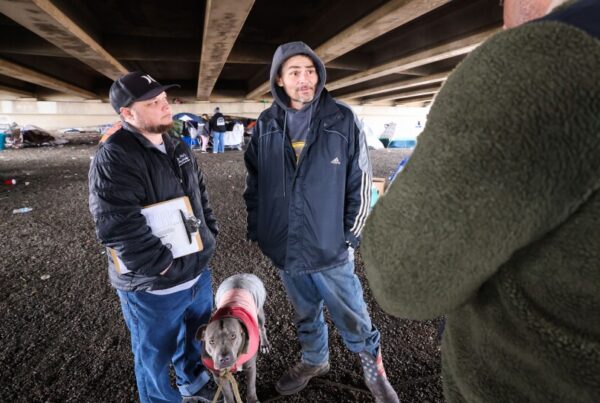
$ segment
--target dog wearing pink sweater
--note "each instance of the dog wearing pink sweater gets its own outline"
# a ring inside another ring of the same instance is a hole
[[[224,375],[227,371],[234,372],[243,370],[246,378],[246,401],[253,403],[258,402],[256,391],[256,360],[258,349],[263,353],[268,353],[270,348],[265,329],[265,317],[263,308],[266,297],[266,291],[262,282],[256,275],[243,273],[234,275],[224,280],[218,288],[215,300],[216,309],[207,325],[200,326],[195,337],[202,342],[202,362],[213,374],[217,383],[221,385],[225,402],[235,402],[231,382],[223,382]]]

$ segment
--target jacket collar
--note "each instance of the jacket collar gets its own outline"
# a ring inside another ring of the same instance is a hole
[[[138,129],[131,125],[124,121],[121,130],[125,130],[131,134],[140,144],[146,148],[155,149],[155,145],[150,142],[145,136],[140,133]],[[162,136],[163,142],[168,155],[172,156],[177,146],[177,144],[169,134],[163,133]]]
[[[156,148],[155,145],[150,142],[144,135],[140,133],[138,129],[123,120],[122,130],[124,129],[133,135],[133,137],[137,139],[144,147],[149,148]],[[170,140],[168,135],[163,133],[162,136],[164,144],[168,143],[172,144]]]
[[[334,120],[341,119],[343,115],[336,102],[326,89],[323,89],[316,106],[314,120],[317,121],[324,119],[330,119]],[[269,109],[267,116],[275,121],[282,126],[285,118],[285,110],[274,101],[272,105]]]

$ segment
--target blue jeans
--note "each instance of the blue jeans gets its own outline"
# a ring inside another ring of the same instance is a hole
[[[205,270],[195,285],[189,289],[166,295],[156,295],[145,292],[126,292],[117,290],[126,324],[130,332],[137,386],[141,402],[181,402],[181,395],[193,395],[204,386],[209,379],[209,375],[200,360],[201,345],[195,338],[197,328],[209,321],[212,309],[213,296],[211,274],[210,270]],[[169,376],[169,366],[171,362],[174,366],[178,391],[171,387]]]
[[[380,333],[372,324],[364,299],[362,287],[358,278],[354,272],[354,263],[351,259],[349,262],[339,267],[309,274],[291,275],[280,269],[280,275],[289,299],[295,309],[295,322],[302,351],[302,361],[312,365],[319,365],[329,360],[328,337],[328,331],[323,312],[324,305],[326,306],[333,322],[340,334],[346,347],[355,354],[366,350],[375,356],[380,342]]]
[[[224,132],[212,132],[213,136],[213,153],[218,153],[216,152],[224,153]]]

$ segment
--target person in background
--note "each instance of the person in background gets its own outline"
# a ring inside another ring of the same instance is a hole
[[[354,269],[354,248],[358,246],[361,232],[370,204],[371,169],[364,135],[351,109],[332,98],[325,88],[326,72],[323,61],[303,42],[292,42],[280,46],[275,52],[271,68],[271,91],[275,102],[260,115],[245,154],[247,173],[244,196],[248,215],[247,238],[258,243],[261,250],[277,267],[288,297],[295,310],[295,321],[301,348],[301,361],[289,369],[276,384],[277,391],[284,395],[294,394],[305,388],[311,378],[326,374],[329,369],[328,329],[324,317],[325,306],[348,349],[360,357],[366,384],[377,402],[398,402],[398,396],[387,379],[382,360],[379,330],[373,325],[365,303],[362,288]]]
[[[365,229],[362,249],[369,283],[375,297],[384,310],[396,316],[414,319],[428,319],[447,314],[442,350],[444,392],[447,402],[600,402],[600,0],[571,1],[552,10],[557,3],[546,0],[504,0],[504,20],[507,30],[494,36],[471,53],[447,79],[429,113],[428,121],[409,163],[371,213]]]
[[[121,129],[122,125],[122,121],[117,121],[110,127],[106,130],[99,141],[99,145],[105,143],[112,134]]]
[[[226,130],[226,122],[224,117],[221,112],[219,107],[214,108],[214,113],[210,121],[210,126],[211,132],[213,139],[213,153],[224,153],[224,137]]]
[[[207,114],[203,114],[200,121],[198,123],[198,133],[200,137],[201,141],[201,153],[207,153],[207,148],[209,141],[210,132],[209,119]]]
[[[214,253],[218,228],[204,183],[204,178],[190,149],[178,138],[167,135],[173,124],[172,113],[165,91],[176,85],[163,86],[149,75],[139,71],[123,75],[112,84],[109,97],[111,104],[122,120],[122,126],[100,146],[92,161],[89,172],[89,206],[94,222],[98,239],[115,254],[108,253],[108,272],[111,284],[117,291],[126,325],[130,332],[139,397],[141,402],[176,402],[188,399],[195,401],[211,402],[216,391],[212,380],[200,359],[201,345],[195,338],[196,330],[210,319],[213,298],[211,274],[208,264]],[[170,250],[152,233],[142,212],[142,207],[178,198],[187,195],[197,221],[196,226],[204,248],[200,251],[174,259]],[[170,372],[172,363],[178,391],[171,387]]]
[[[239,145],[237,146],[238,150],[242,151],[244,144],[244,126],[242,122],[238,120],[237,119],[234,123],[232,130],[232,134],[233,138],[237,141],[239,141]]]
[[[198,136],[198,124],[196,121],[190,120],[183,123],[186,125],[188,130],[189,135],[191,139],[191,149],[195,149],[199,148],[199,145],[197,140]]]

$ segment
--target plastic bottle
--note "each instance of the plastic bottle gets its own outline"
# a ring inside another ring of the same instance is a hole
[[[7,185],[15,185],[17,183],[16,179],[6,179],[1,181],[4,183],[2,184]]]
[[[15,209],[13,210],[13,214],[16,214],[25,213],[29,212],[33,210],[33,208],[27,207],[22,207],[24,208]]]

